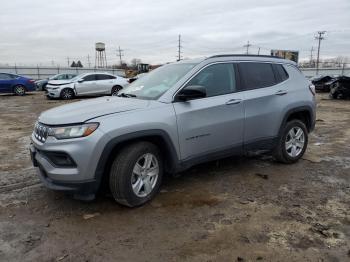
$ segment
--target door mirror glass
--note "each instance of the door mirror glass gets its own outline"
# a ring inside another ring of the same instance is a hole
[[[80,79],[76,82],[80,83],[84,82],[84,79]]]
[[[181,101],[186,101],[195,99],[202,98],[206,97],[206,90],[203,86],[197,85],[193,85],[191,86],[187,86],[180,91],[177,95],[177,99]]]

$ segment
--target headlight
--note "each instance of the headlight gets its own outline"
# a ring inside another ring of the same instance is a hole
[[[57,139],[68,139],[72,138],[85,137],[90,135],[91,134],[98,128],[99,124],[97,123],[87,123],[87,124],[59,127],[50,127],[48,135],[51,136],[55,137]]]

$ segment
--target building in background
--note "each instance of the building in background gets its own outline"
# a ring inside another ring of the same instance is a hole
[[[297,63],[298,63],[299,55],[299,51],[285,50],[271,50],[271,55],[274,56],[280,57],[282,58],[291,60]]]

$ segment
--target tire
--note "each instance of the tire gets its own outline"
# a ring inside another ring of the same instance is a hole
[[[116,202],[129,207],[134,207],[142,205],[151,200],[158,192],[162,181],[163,173],[163,160],[159,150],[154,144],[147,142],[137,142],[124,147],[115,158],[112,164],[109,176],[109,184],[111,192]],[[147,166],[146,158],[150,160],[149,171],[142,168]],[[137,175],[138,172],[141,175]]]
[[[65,100],[73,99],[74,97],[74,91],[70,88],[65,88],[61,91],[60,96],[61,98]]]
[[[278,143],[273,153],[276,160],[283,163],[289,164],[297,162],[303,155],[307,147],[308,141],[308,133],[307,129],[305,125],[302,121],[296,119],[290,121],[284,126],[282,131],[279,137]],[[295,137],[291,137],[294,133]],[[297,139],[299,135],[300,139]]]
[[[123,88],[122,87],[118,85],[119,86],[116,86],[112,87],[111,94],[111,96],[116,96],[118,92],[119,91]]]
[[[20,96],[21,96],[25,95],[26,91],[25,87],[21,85],[16,85],[13,89],[14,94]]]

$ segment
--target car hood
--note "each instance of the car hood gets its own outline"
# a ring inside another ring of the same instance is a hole
[[[55,85],[61,85],[68,84],[72,82],[71,80],[50,80],[49,79],[48,84]]]
[[[91,119],[105,115],[112,114],[134,110],[138,109],[145,108],[149,105],[150,101],[148,100],[144,100],[128,98],[122,98],[113,96],[111,97],[104,97],[86,100],[65,105],[60,106],[49,110],[42,113],[39,117],[38,121],[44,124],[51,125],[58,125],[76,123],[81,123]]]

